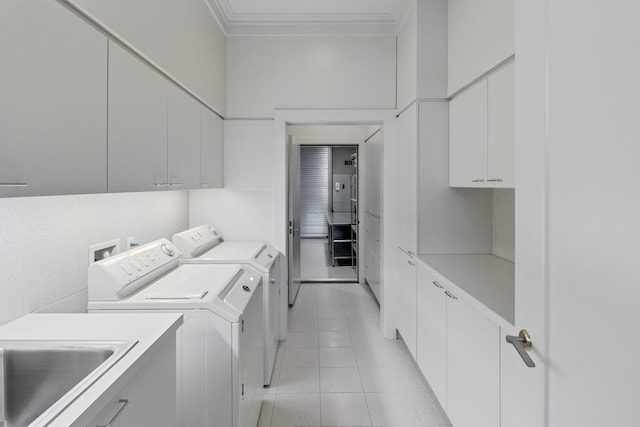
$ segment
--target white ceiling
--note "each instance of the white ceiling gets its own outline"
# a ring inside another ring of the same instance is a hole
[[[343,35],[374,34],[395,34],[400,23],[406,14],[411,0],[206,0],[228,35],[250,34],[280,35],[297,34],[339,34]]]

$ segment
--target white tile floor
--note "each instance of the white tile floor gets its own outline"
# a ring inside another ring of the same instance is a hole
[[[303,284],[294,307],[289,312],[289,339],[281,344],[277,357],[272,386],[267,389],[258,427],[315,426],[451,426],[429,387],[418,372],[402,341],[384,339],[379,329],[379,310],[369,290],[361,284]]]
[[[315,281],[339,279],[344,280],[356,280],[357,269],[350,266],[340,266],[332,267],[328,249],[328,239],[301,239],[301,276],[303,281]]]

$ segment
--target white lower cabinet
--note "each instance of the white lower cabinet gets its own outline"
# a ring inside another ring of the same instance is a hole
[[[100,413],[86,426],[91,427],[105,426],[118,427],[161,426],[177,426],[176,373],[176,340],[174,336],[148,361],[142,369],[133,376],[115,396],[106,403]]]
[[[446,372],[447,363],[446,309],[447,299],[443,287],[430,272],[419,264],[417,271],[417,363],[443,408],[447,408],[447,377]]]
[[[415,258],[399,248],[398,251],[398,270],[399,274],[398,281],[398,298],[397,321],[397,328],[412,356],[416,359],[416,273],[416,263]]]
[[[499,326],[487,318],[466,302],[461,300],[452,292],[448,291],[450,295],[447,299],[447,387],[446,410],[451,422],[457,427],[495,427],[500,425],[500,359]]]
[[[500,327],[470,304],[459,298],[451,285],[443,280],[439,280],[431,271],[420,264],[417,271],[417,364],[455,427],[500,427]]]

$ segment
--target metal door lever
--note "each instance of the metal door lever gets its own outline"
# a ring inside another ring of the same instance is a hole
[[[514,346],[517,351],[527,366],[531,368],[535,367],[535,363],[527,353],[532,347],[532,342],[530,334],[524,329],[520,331],[519,336],[506,335],[506,341]]]

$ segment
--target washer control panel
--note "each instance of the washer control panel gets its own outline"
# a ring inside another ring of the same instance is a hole
[[[173,236],[172,240],[175,245],[181,252],[184,258],[193,258],[215,246],[222,241],[222,237],[211,225],[205,224],[184,231]]]
[[[180,251],[167,239],[161,239],[127,251],[93,264],[89,268],[89,301],[120,300],[176,266],[181,255]]]

